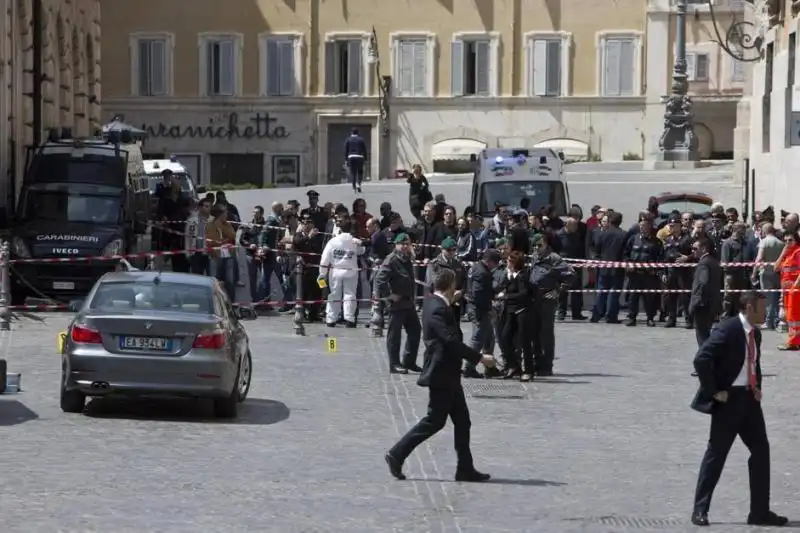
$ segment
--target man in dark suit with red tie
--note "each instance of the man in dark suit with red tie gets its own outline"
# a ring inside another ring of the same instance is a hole
[[[481,362],[486,366],[493,366],[494,360],[490,355],[486,356],[464,344],[458,322],[452,307],[456,285],[455,273],[449,269],[441,269],[434,274],[433,284],[434,294],[424,300],[422,313],[423,339],[426,348],[424,364],[417,385],[429,388],[429,402],[427,414],[396,443],[385,456],[391,475],[400,480],[405,479],[402,469],[403,463],[413,450],[444,427],[448,417],[452,420],[454,428],[454,442],[458,460],[455,481],[476,482],[486,481],[491,477],[475,469],[470,448],[470,416],[461,382],[462,359],[474,365]]]
[[[712,495],[721,475],[729,451],[737,434],[751,453],[748,463],[750,483],[750,512],[747,519],[748,525],[783,526],[789,521],[770,510],[770,451],[761,404],[762,376],[760,361],[761,332],[758,328],[765,320],[765,296],[753,290],[743,294],[740,300],[741,313],[723,321],[700,347],[694,359],[694,366],[701,386],[691,404],[693,409],[711,416],[710,434],[707,448],[700,467],[691,522],[699,526],[709,526],[708,516]]]

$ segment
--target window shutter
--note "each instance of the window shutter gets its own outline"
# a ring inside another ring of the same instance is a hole
[[[280,94],[281,74],[281,60],[279,50],[279,43],[273,39],[268,39],[266,42],[266,92],[268,96],[275,96]]]
[[[398,56],[398,82],[399,96],[413,96],[414,84],[414,43],[407,41],[401,41],[399,45]]]
[[[338,94],[337,79],[337,65],[336,42],[332,41],[325,42],[325,94],[329,95]]]
[[[686,67],[687,79],[690,81],[694,81],[696,78],[696,58],[695,54],[690,53],[686,55]]]
[[[532,60],[532,67],[533,71],[532,86],[533,95],[538,96],[542,96],[546,95],[547,67],[547,41],[539,39],[533,41]]]
[[[295,56],[294,51],[295,47],[295,43],[293,39],[286,39],[279,42],[280,69],[279,73],[280,83],[280,95],[289,96],[296,94],[297,83],[296,78]]]
[[[634,95],[634,76],[639,72],[635,60],[634,42],[630,40],[621,41],[619,66],[620,72],[620,95],[626,96],[630,96]]]
[[[150,94],[155,96],[166,95],[166,78],[167,74],[166,61],[167,54],[166,47],[166,42],[163,40],[153,40],[150,44]]]
[[[476,96],[489,96],[491,91],[491,71],[490,50],[490,41],[478,41],[475,43],[476,61],[475,69],[476,73]]]
[[[427,61],[428,57],[428,46],[427,41],[417,41],[413,43],[414,50],[413,69],[413,96],[428,96],[428,65]]]
[[[138,95],[143,96],[150,95],[150,81],[151,77],[150,56],[150,41],[146,40],[142,40],[138,42]]]
[[[214,95],[218,94],[220,86],[219,83],[219,64],[218,60],[219,56],[219,44],[215,41],[208,41],[206,44],[206,61],[207,95]]]
[[[708,55],[704,54],[697,54],[695,61],[695,73],[697,81],[707,81],[709,77],[709,59]]]
[[[358,39],[348,41],[347,45],[348,49],[348,56],[347,73],[348,77],[347,84],[347,93],[353,95],[361,95],[364,91],[362,49],[363,45],[362,40]]]
[[[621,42],[617,40],[606,40],[604,54],[605,52],[603,75],[604,75],[603,86],[603,94],[606,96],[618,96],[620,93],[620,66]]]
[[[557,96],[561,94],[561,42],[558,40],[547,40],[547,55],[546,70],[547,74],[546,93],[549,96]]]
[[[457,40],[451,43],[451,96],[464,96],[464,42]]]
[[[231,40],[220,41],[220,94],[225,95],[234,95],[236,86],[235,41]]]

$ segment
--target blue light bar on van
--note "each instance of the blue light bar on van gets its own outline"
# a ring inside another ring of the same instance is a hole
[[[178,158],[175,154],[171,155],[169,159],[170,159],[171,162],[176,163],[178,162]]]
[[[525,155],[521,154],[517,157],[517,163],[521,166],[525,164],[526,163],[526,159]]]
[[[501,156],[497,156],[495,160],[496,163],[498,164],[502,164],[504,162],[504,158]]]

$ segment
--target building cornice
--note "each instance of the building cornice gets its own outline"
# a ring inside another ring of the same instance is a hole
[[[336,96],[296,97],[263,97],[253,96],[225,98],[224,101],[214,98],[190,97],[135,97],[105,98],[103,103],[105,108],[113,112],[116,108],[149,111],[186,111],[190,110],[207,111],[220,111],[231,110],[256,112],[266,107],[277,107],[288,110],[306,110],[310,107],[319,108],[343,108],[373,112],[378,106],[378,97],[340,97]],[[392,98],[391,107],[397,110],[426,108],[443,109],[457,109],[465,107],[483,109],[500,107],[506,109],[544,108],[549,109],[556,107],[570,108],[579,107],[636,107],[644,105],[646,101],[645,96],[617,97],[580,96],[546,97],[507,96],[499,97],[457,97],[427,97]]]

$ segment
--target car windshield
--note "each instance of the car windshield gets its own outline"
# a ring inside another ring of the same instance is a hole
[[[564,186],[560,181],[492,181],[482,185],[480,197],[480,204],[479,209],[481,213],[492,213],[498,203],[509,206],[520,207],[523,199],[528,198],[530,203],[527,208],[527,212],[538,212],[544,205],[552,205],[555,209],[557,215],[561,216],[566,215],[566,206]]]
[[[121,215],[122,205],[122,194],[119,188],[94,185],[74,184],[48,184],[28,188],[23,193],[20,204],[20,217],[23,222],[43,220],[66,223],[117,224]]]
[[[172,174],[172,180],[176,179],[180,181],[181,191],[184,193],[192,193],[192,188],[189,176],[184,173]],[[159,185],[163,184],[163,175],[159,174],[148,174],[149,182],[149,187],[151,194],[156,194]]]
[[[210,287],[199,285],[161,281],[157,284],[152,282],[131,281],[129,282],[112,282],[102,283],[95,292],[89,304],[91,310],[125,311],[138,310],[148,310],[156,312],[178,312],[202,314],[213,314],[212,292]]]
[[[674,200],[667,200],[659,204],[660,216],[668,216],[673,210],[677,210],[683,213],[691,211],[696,214],[706,213],[710,211],[710,204],[690,199],[678,199]]]
[[[122,186],[126,183],[125,158],[93,155],[88,155],[82,158],[73,157],[63,154],[55,154],[53,155],[40,155],[34,159],[27,179],[36,183],[50,183],[57,182],[80,183],[112,184]]]

